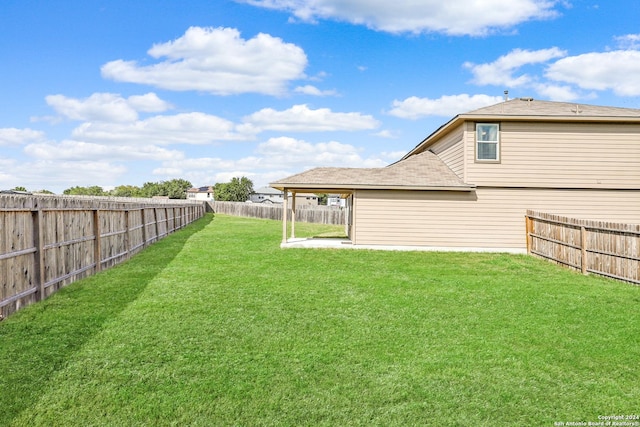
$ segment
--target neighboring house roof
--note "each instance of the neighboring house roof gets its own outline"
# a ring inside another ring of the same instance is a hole
[[[402,158],[405,159],[428,148],[437,139],[458,125],[466,121],[532,121],[580,122],[597,123],[609,122],[622,123],[640,123],[640,109],[599,106],[571,103],[536,100],[532,98],[518,98],[458,115],[446,123],[422,141]]]
[[[214,190],[212,186],[202,186],[204,187],[192,188],[187,190],[187,192],[192,193],[207,193],[214,192]]]
[[[371,188],[380,189],[412,189],[416,190],[431,189],[444,189],[464,191],[470,191],[476,187],[466,184],[439,158],[431,152],[428,151],[382,168],[343,168],[327,167],[317,168],[273,182],[271,186],[280,189],[287,188],[291,189],[298,188],[322,190],[326,192],[342,189],[350,190]]]
[[[279,190],[274,189],[276,188],[266,187],[262,187],[254,191],[254,194],[269,195],[281,195],[283,191]]]

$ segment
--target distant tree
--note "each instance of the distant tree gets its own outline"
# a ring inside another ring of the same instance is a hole
[[[174,179],[162,183],[163,192],[165,193],[164,195],[172,199],[186,199],[186,191],[192,187],[191,182],[183,179]]]
[[[36,191],[33,193],[44,194],[56,194],[49,190],[43,189],[41,190]]]
[[[68,195],[90,195],[103,196],[126,197],[132,197],[151,198],[155,196],[165,196],[174,199],[186,199],[186,191],[193,186],[189,181],[182,179],[173,179],[173,180],[157,182],[145,182],[142,187],[130,185],[121,185],[114,188],[113,190],[106,192],[100,186],[83,187],[77,186],[64,190],[63,194]]]
[[[249,178],[243,176],[242,178],[235,177],[228,183],[219,183],[215,184],[214,189],[216,200],[223,201],[231,201],[244,202],[249,199],[250,194],[254,192],[253,183]]]
[[[141,189],[141,193],[142,197],[150,198],[155,196],[159,196],[163,195],[160,186],[157,182],[145,182],[142,187]]]
[[[328,202],[328,194],[326,193],[316,193],[316,195],[318,198],[318,205],[321,205],[326,206]]]
[[[65,195],[77,195],[100,196],[104,196],[109,194],[104,191],[102,187],[98,186],[93,186],[85,187],[75,186],[64,190],[63,193]]]
[[[141,190],[142,197],[166,196],[172,199],[186,199],[186,192],[189,188],[193,188],[191,182],[183,179],[174,179],[169,181],[153,182],[145,182]]]
[[[27,192],[28,191],[25,187],[19,186],[17,186],[12,189],[15,191]]]
[[[230,201],[230,195],[228,189],[229,183],[217,183],[214,185],[214,189],[215,199],[218,201]]]
[[[131,185],[121,185],[116,187],[110,191],[110,195],[116,197],[143,197],[142,191],[139,187]]]

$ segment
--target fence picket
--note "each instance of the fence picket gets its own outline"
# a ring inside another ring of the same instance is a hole
[[[170,227],[168,212],[176,208],[183,212],[183,226],[205,215],[205,207],[203,203],[181,200],[128,199],[123,198],[10,195],[0,194],[0,316],[5,317],[24,306],[45,298],[67,284],[124,261],[148,244],[147,238],[156,241],[178,228]],[[154,223],[149,224],[145,217],[147,209],[154,213]],[[155,227],[155,236],[148,236],[147,224]],[[164,219],[156,218],[155,214],[158,210],[164,213]]]
[[[528,210],[526,216],[527,230],[526,235],[528,243],[527,247],[528,253],[536,255],[581,271],[583,274],[592,273],[640,285],[640,225],[622,224],[599,221],[592,221],[575,219]]]
[[[208,204],[214,212],[234,216],[249,217],[282,221],[283,205],[253,203],[231,202],[225,202],[215,201]],[[337,207],[316,206],[308,205],[298,205],[296,208],[296,222],[304,222],[326,224],[341,225],[345,225],[345,209]],[[288,219],[291,219],[291,211],[289,208],[288,213]]]

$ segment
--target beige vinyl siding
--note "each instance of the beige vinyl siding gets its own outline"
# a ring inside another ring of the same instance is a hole
[[[640,223],[640,191],[523,189],[480,188],[475,192],[411,191],[391,191],[377,190],[356,192],[354,243],[360,245],[378,245],[421,246],[452,248],[524,249],[526,245],[524,216],[528,208],[577,218],[636,223]]]
[[[529,186],[563,188],[611,188],[634,189],[640,188],[640,124],[593,124],[502,122],[500,126],[500,163],[480,163],[474,161],[475,139],[472,126],[468,126],[465,138],[466,144],[465,156],[467,161],[466,182],[481,186],[507,186],[512,187]]]
[[[462,124],[447,135],[447,136],[430,147],[430,150],[435,154],[457,175],[462,179],[464,179],[464,149],[463,138],[464,134]]]

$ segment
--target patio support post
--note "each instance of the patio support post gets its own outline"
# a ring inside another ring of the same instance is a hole
[[[287,188],[282,189],[284,193],[283,200],[283,209],[282,214],[283,228],[282,243],[287,243],[287,225],[288,203],[288,192]]]
[[[292,208],[291,229],[291,238],[295,238],[295,232],[296,212],[296,193],[292,191]]]

